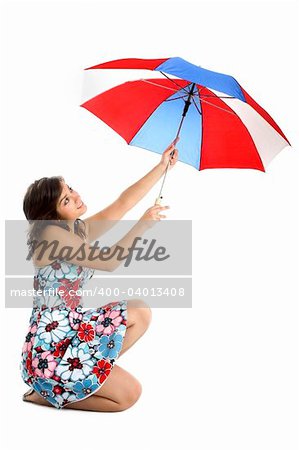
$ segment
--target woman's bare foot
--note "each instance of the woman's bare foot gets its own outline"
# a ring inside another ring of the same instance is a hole
[[[43,397],[33,390],[33,392],[29,392],[32,390],[28,390],[23,396],[23,400],[27,402],[30,402],[38,404],[44,406],[50,406],[54,407],[51,403],[44,399]]]

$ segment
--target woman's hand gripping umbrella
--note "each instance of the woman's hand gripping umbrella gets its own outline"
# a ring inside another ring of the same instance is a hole
[[[163,153],[162,156],[160,163],[164,168],[165,166],[165,170],[162,183],[159,194],[155,202],[156,205],[160,205],[161,202],[163,197],[162,196],[162,192],[165,180],[167,173],[168,170],[171,170],[176,163],[178,159],[178,151],[175,147],[176,144],[179,140],[179,135],[167,148]]]

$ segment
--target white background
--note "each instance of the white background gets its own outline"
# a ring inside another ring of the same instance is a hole
[[[20,378],[19,367],[20,355],[30,313],[30,309],[4,310],[1,327],[3,332],[1,401],[7,421],[4,448],[45,449],[78,447],[123,449],[180,448],[198,448],[202,450],[297,449],[298,393],[298,222],[298,3],[285,1],[217,2],[160,1],[142,2],[60,1],[16,2],[2,3],[2,111],[5,133],[1,148],[6,164],[2,173],[2,212],[5,219],[23,219],[22,200],[28,185],[38,178],[60,174],[81,193],[91,215],[103,208],[158,163],[161,156],[126,144],[120,137],[79,105],[82,99],[83,68],[105,61],[124,57],[161,58],[179,56],[202,67],[234,76],[251,96],[273,116],[292,144],[273,160],[265,174],[254,170],[206,170],[200,172],[179,162],[167,177],[164,192],[165,204],[170,205],[168,219],[193,219],[193,309],[168,310],[155,308],[150,329],[118,363],[139,379],[143,386],[143,395],[130,410],[114,414],[52,409],[22,402],[21,396],[28,388]],[[160,187],[160,182],[125,218],[139,218],[154,202]]]

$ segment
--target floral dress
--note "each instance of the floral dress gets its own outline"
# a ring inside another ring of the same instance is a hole
[[[61,260],[57,260],[51,264],[40,268],[35,267],[34,288],[37,294],[33,300],[33,307],[25,340],[22,350],[20,369],[23,380],[39,394],[58,409],[62,408],[66,405],[86,398],[98,391],[106,381],[121,350],[126,330],[127,310],[127,301],[112,302],[96,309],[88,309],[84,311],[79,292],[94,273],[93,269],[71,264]]]

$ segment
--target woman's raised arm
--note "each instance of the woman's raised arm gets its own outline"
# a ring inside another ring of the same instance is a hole
[[[162,176],[166,169],[170,157],[170,153],[174,150],[174,153],[170,163],[170,169],[174,166],[177,160],[178,152],[175,146],[179,139],[178,137],[174,142],[169,145],[162,155],[161,160],[156,166],[143,177],[124,191],[122,193],[116,201],[103,210],[88,218],[84,219],[87,225],[88,241],[92,242],[107,231],[142,199]]]
[[[125,257],[129,255],[129,250],[137,237],[141,237],[147,229],[152,227],[155,223],[165,216],[158,213],[169,207],[156,205],[149,208],[140,219],[122,239],[110,247],[109,251],[99,248],[95,245],[91,245],[83,242],[81,238],[75,234],[55,225],[48,225],[42,233],[38,245],[35,246],[33,261],[37,267],[42,267],[51,263],[58,259],[63,260],[76,265],[109,272],[113,271],[123,262]]]

